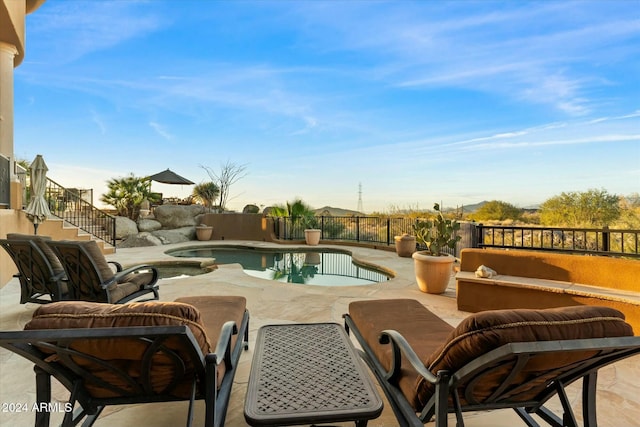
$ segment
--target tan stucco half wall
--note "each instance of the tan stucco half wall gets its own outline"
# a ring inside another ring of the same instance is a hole
[[[205,214],[200,223],[214,227],[211,240],[242,240],[265,241],[271,242],[275,240],[273,233],[273,219],[269,217],[265,217],[260,214],[226,213],[222,214]]]

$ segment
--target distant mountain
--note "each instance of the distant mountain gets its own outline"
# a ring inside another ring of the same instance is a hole
[[[464,214],[471,213],[476,211],[485,204],[487,203],[487,201],[483,201],[478,203],[467,205],[461,205],[457,206],[458,210],[462,209]],[[448,212],[455,211],[457,207],[445,207],[443,211]]]
[[[327,206],[314,210],[317,215],[322,215],[328,213],[333,216],[366,216],[366,214],[353,210],[338,208]]]
[[[457,207],[458,210],[462,209],[464,214],[474,213],[489,201],[483,201],[478,203],[467,205],[461,205]],[[539,205],[530,205],[520,208],[526,211],[535,211],[539,209]],[[455,206],[454,208],[449,207],[444,209],[445,212],[455,211],[456,210]]]

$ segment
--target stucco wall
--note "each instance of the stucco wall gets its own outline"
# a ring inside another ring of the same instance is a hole
[[[213,232],[211,240],[237,240],[274,241],[273,231],[273,220],[258,214],[227,213],[223,214],[205,214],[200,223],[213,226]]]

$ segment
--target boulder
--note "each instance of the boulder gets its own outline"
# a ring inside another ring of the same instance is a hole
[[[195,239],[195,227],[183,227],[169,230],[161,230],[153,231],[151,234],[158,239],[164,244],[171,244],[176,243],[187,242]]]
[[[243,209],[242,213],[247,214],[256,214],[260,212],[260,208],[256,205],[252,204],[247,204]]]
[[[205,209],[202,205],[190,205],[186,206],[182,205],[163,205],[155,208],[154,211],[154,215],[156,220],[161,223],[163,229],[175,229],[183,227],[192,227],[198,224],[196,217],[200,214],[204,213]]]
[[[145,219],[140,219],[138,222],[138,230],[141,232],[150,232],[154,231],[159,230],[162,228],[162,224],[158,221],[154,219],[144,218]]]
[[[136,223],[132,220],[126,217],[116,216],[115,219],[116,234],[115,238],[119,240],[124,239],[129,236],[138,234],[138,228]]]
[[[143,232],[135,235],[131,235],[121,242],[119,243],[117,247],[122,248],[142,247],[149,246],[162,246],[162,241],[148,232]]]

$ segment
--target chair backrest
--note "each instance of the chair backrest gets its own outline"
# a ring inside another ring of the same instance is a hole
[[[155,326],[141,327],[43,330],[0,332],[0,346],[25,357],[45,372],[53,376],[70,391],[77,393],[74,397],[90,412],[100,405],[125,403],[130,404],[136,403],[177,400],[189,400],[194,386],[199,396],[203,395],[206,384],[202,354],[191,331],[187,326]],[[123,349],[130,348],[139,353],[139,357],[131,360],[120,360],[117,353],[110,353],[117,358],[107,360],[98,353],[102,349]]]
[[[26,240],[33,241],[42,252],[42,253],[50,264],[54,273],[56,274],[63,273],[64,269],[62,264],[53,250],[46,244],[52,240],[49,236],[14,233],[9,233],[7,236],[7,240],[13,241],[14,240]]]
[[[41,295],[50,295],[52,301],[61,300],[66,290],[62,289],[61,281],[64,276],[64,271],[60,262],[52,251],[46,245],[43,239],[20,239],[18,235],[9,235],[10,239],[0,239],[0,244],[12,258],[19,272],[18,276],[21,286],[21,303],[32,302],[46,302],[33,297]],[[46,254],[44,248],[49,252]]]
[[[69,286],[74,299],[79,300],[108,302],[107,290],[102,285],[107,283],[114,277],[114,273],[95,241],[90,240],[88,241],[48,241],[47,244],[56,252],[64,267],[69,281]]]
[[[212,351],[199,311],[189,304],[156,301],[121,305],[76,301],[45,305],[35,311],[32,320],[26,324],[24,331],[16,332],[13,337],[13,345],[21,344],[23,349],[28,351],[31,360],[46,371],[63,380],[65,385],[79,381],[84,395],[93,399],[130,399],[132,403],[167,398],[189,399],[194,385],[197,381],[199,392],[204,393],[204,355]]]
[[[625,322],[623,313],[609,307],[587,306],[574,306],[540,310],[517,309],[487,311],[474,314],[461,322],[451,333],[447,341],[426,360],[425,365],[434,374],[444,369],[455,375],[454,381],[463,405],[471,405],[512,402],[531,402],[540,401],[542,396],[555,391],[548,386],[555,381],[564,381],[568,384],[603,366],[607,360],[619,360],[627,350],[625,346],[629,346],[637,353],[640,349],[629,324]],[[433,393],[434,387],[423,380],[418,386],[421,399],[424,403]]]

